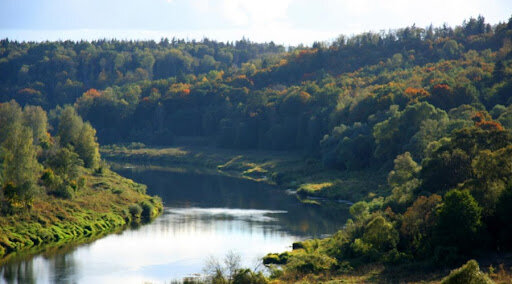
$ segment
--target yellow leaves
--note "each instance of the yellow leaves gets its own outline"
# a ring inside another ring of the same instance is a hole
[[[191,89],[190,91],[191,85],[186,83],[175,83],[170,86],[167,92],[167,96],[170,96],[175,97],[173,96],[185,97],[189,95],[191,91]]]
[[[333,182],[324,182],[322,183],[310,183],[301,185],[300,188],[301,189],[304,191],[309,192],[315,192],[320,191],[327,188],[331,187],[334,185]]]
[[[484,130],[493,130],[500,131],[504,130],[503,126],[498,122],[493,120],[487,112],[483,112],[479,111],[480,112],[476,112],[472,119],[475,122],[475,126],[480,128]]]
[[[84,97],[89,98],[93,98],[100,97],[102,93],[97,90],[93,88],[90,89],[83,94]]]
[[[311,95],[308,93],[304,91],[301,91],[299,95],[300,99],[302,103],[305,103],[311,99]]]
[[[32,88],[24,88],[17,91],[18,95],[22,95],[33,96],[42,94],[38,91]]]

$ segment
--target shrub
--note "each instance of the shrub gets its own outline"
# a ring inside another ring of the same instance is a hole
[[[129,211],[133,218],[133,220],[137,220],[140,219],[141,215],[143,210],[141,206],[137,204],[134,204],[129,207]]]
[[[449,275],[442,280],[441,284],[485,284],[490,283],[488,284],[494,283],[485,273],[481,272],[478,263],[474,260],[470,260],[465,264],[461,267],[452,271]]]
[[[79,177],[77,181],[78,189],[81,189],[85,187],[87,182],[87,179],[86,178],[82,176],[83,177]]]
[[[153,215],[154,205],[152,204],[148,201],[145,201],[141,203],[142,212],[141,213],[141,217],[146,221],[150,220],[151,219]]]
[[[262,284],[267,283],[267,281],[262,273],[260,272],[257,273],[252,271],[249,269],[241,269],[236,271],[233,277],[232,283],[235,284]]]
[[[263,264],[267,265],[270,264],[286,264],[290,256],[288,252],[285,252],[280,254],[274,253],[270,253],[266,255],[263,259]]]
[[[380,251],[387,251],[395,248],[399,240],[399,234],[394,228],[392,224],[388,222],[385,218],[381,216],[377,216],[366,225],[365,230],[363,237],[363,241],[371,245],[375,248]]]
[[[52,191],[50,193],[55,196],[58,197],[66,199],[70,199],[73,198],[74,194],[74,190],[71,186],[64,183],[62,183],[58,186]]]
[[[290,257],[286,269],[287,271],[292,272],[303,274],[314,273],[319,273],[328,271],[332,269],[336,264],[336,260],[325,255],[321,254],[311,253],[305,254],[296,254]]]
[[[374,250],[372,248],[371,244],[369,244],[358,238],[357,237],[350,245],[350,247],[356,256],[366,256],[372,258],[374,258],[374,254],[375,254]]]

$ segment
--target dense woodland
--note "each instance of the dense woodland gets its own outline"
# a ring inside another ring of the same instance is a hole
[[[13,102],[1,104],[0,140],[3,146],[2,182],[4,199],[24,195],[25,181],[34,184],[37,177],[23,177],[9,169],[14,159],[29,169],[40,169],[42,164],[65,188],[78,179],[69,169],[61,169],[57,159],[66,158],[74,166],[97,167],[98,155],[93,126],[101,143],[142,142],[151,145],[172,145],[185,136],[192,141],[215,141],[211,146],[241,149],[264,149],[301,152],[307,158],[321,160],[324,167],[343,171],[389,169],[387,194],[356,203],[351,209],[352,218],[343,230],[329,238],[297,243],[293,252],[266,256],[265,263],[285,264],[284,270],[275,274],[285,279],[312,273],[343,273],[370,261],[390,264],[418,262],[436,265],[452,264],[490,252],[507,252],[511,250],[512,224],[512,20],[492,26],[480,17],[470,19],[456,27],[409,27],[384,33],[367,33],[351,37],[342,36],[330,43],[316,43],[311,47],[286,48],[272,44],[258,44],[245,40],[232,43],[221,43],[205,39],[199,42],[162,39],[159,43],[118,41],[18,43],[5,39],[0,42],[0,98],[4,101],[16,100],[24,109]],[[46,116],[41,108],[26,105],[39,105],[48,111],[57,139],[47,136]],[[76,113],[91,123],[83,123]]]

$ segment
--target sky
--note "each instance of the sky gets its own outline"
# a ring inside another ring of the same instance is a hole
[[[0,0],[0,38],[25,41],[62,40],[89,40],[105,38],[128,39],[153,39],[158,41],[161,37],[192,39],[200,40],[205,37],[221,41],[235,41],[243,37],[258,42],[273,42],[286,45],[310,44],[316,41],[330,41],[342,34],[349,36],[363,32],[372,31],[376,32],[399,28],[415,24],[419,27],[425,27],[429,25],[440,26],[445,23],[451,26],[459,25],[465,20],[482,14],[490,24],[507,21],[512,15],[512,0],[314,0]]]

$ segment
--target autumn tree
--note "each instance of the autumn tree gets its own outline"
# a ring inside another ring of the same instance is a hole
[[[436,211],[442,200],[441,196],[434,194],[428,197],[422,196],[418,197],[410,207],[404,213],[400,231],[413,255],[424,259],[429,254],[432,247],[431,241],[433,231],[437,218]]]

